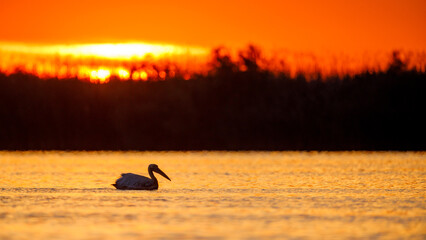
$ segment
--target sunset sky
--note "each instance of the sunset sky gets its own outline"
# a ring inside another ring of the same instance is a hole
[[[145,1],[135,0],[66,0],[62,1],[52,0],[1,0],[0,5],[0,41],[38,43],[76,43],[144,41],[148,42],[213,47],[222,44],[233,47],[243,46],[248,43],[255,43],[265,47],[287,48],[301,50],[310,50],[323,49],[335,51],[344,51],[399,48],[426,49],[426,0],[363,0],[351,1],[329,0],[315,1],[311,0],[293,1],[272,0],[252,1],[248,0],[240,1],[217,0],[211,1],[185,0],[176,1],[170,0]]]
[[[0,43],[39,44],[43,45],[144,42],[146,43],[211,48],[222,45],[232,48],[242,48],[251,42],[267,50],[277,50],[286,49],[291,51],[343,53],[348,54],[358,54],[366,52],[389,51],[397,49],[421,52],[426,50],[426,0],[359,0],[355,1],[327,0],[316,1],[312,0],[294,1],[251,0],[237,1],[220,0],[210,1],[186,0],[175,1],[169,0],[146,1],[136,0],[63,0],[0,0]]]

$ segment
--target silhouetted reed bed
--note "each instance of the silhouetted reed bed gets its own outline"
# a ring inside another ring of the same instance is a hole
[[[386,71],[361,73],[353,76],[323,77],[319,74],[308,81],[304,75],[293,77],[284,72],[278,73],[260,68],[257,62],[258,55],[240,55],[239,64],[226,55],[216,53],[208,74],[195,75],[188,81],[177,75],[164,81],[121,81],[112,79],[108,84],[94,84],[76,79],[40,79],[33,75],[18,73],[10,75],[0,74],[0,148],[10,150],[48,150],[52,149],[65,150],[426,150],[425,115],[426,91],[426,74],[407,67],[396,55]]]

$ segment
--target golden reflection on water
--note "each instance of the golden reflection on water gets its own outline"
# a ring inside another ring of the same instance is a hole
[[[403,238],[426,239],[426,158],[424,153],[374,152],[212,152],[0,152],[0,239],[113,239],[117,238],[140,239],[169,239],[174,238],[197,239],[203,238],[224,239],[343,238]],[[160,187],[158,191],[122,191],[114,189],[110,184],[124,171],[147,175],[147,165],[155,162],[171,178],[171,182],[159,176]]]

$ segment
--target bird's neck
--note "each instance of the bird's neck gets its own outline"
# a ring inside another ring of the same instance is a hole
[[[149,170],[149,174],[150,178],[156,182],[158,182],[158,181],[154,175],[153,171],[151,170]]]

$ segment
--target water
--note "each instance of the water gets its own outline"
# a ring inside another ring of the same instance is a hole
[[[317,153],[313,152],[164,152],[0,152],[0,239],[282,239],[329,238],[348,239],[426,239],[426,153],[364,152]],[[110,184],[123,172],[132,172],[147,175],[147,165],[155,162],[173,181],[159,177],[160,187],[158,191],[123,191],[114,189]]]

